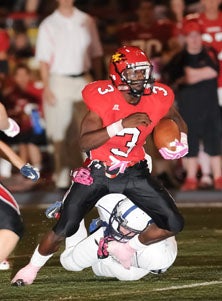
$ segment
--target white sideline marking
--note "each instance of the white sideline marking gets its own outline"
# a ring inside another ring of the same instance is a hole
[[[174,286],[169,287],[165,288],[161,288],[153,290],[154,291],[160,291],[175,290],[179,289],[190,288],[202,286],[206,286],[218,284],[222,284],[222,281],[212,281],[210,282],[205,282],[193,284],[188,285]]]

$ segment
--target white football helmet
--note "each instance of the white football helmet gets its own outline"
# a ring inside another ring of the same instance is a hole
[[[117,203],[112,212],[110,216],[109,224],[108,229],[109,235],[113,237],[116,241],[117,240],[125,241],[130,239],[137,234],[143,231],[147,226],[153,222],[150,216],[143,211],[127,198],[124,198]]]

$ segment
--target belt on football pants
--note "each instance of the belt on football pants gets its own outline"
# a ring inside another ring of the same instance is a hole
[[[113,167],[113,165],[111,162],[107,162],[94,160],[90,161],[88,158],[87,163],[88,167],[94,163],[95,165],[98,164],[99,164],[104,167],[105,171],[105,176],[111,179],[115,178],[120,174],[122,173],[123,174],[126,169],[133,166],[141,164],[143,162],[144,162],[143,165],[146,161],[147,160],[141,161],[121,161],[123,162],[119,161],[123,164],[121,164],[115,168],[114,168],[111,170],[109,169]]]
[[[105,173],[106,177],[110,178],[111,179],[115,178],[116,177],[121,173],[125,173],[123,172],[127,169],[126,168],[134,166],[134,165],[139,162],[131,161],[126,163],[123,161],[121,165],[118,167],[112,170],[109,169],[113,167],[113,165],[107,165],[106,161],[105,163],[104,161],[103,164],[105,168]]]

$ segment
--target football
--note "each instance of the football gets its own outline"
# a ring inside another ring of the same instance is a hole
[[[176,122],[171,119],[167,118],[163,118],[165,119],[161,119],[158,124],[154,127],[153,134],[153,138],[155,146],[159,149],[163,147],[165,147],[172,151],[176,151],[176,147],[173,142],[176,138],[179,142],[180,140],[180,131],[176,123]]]

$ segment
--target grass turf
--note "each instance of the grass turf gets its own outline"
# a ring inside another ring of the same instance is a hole
[[[80,272],[67,272],[59,265],[59,253],[53,257],[39,273],[37,279],[31,286],[21,287],[10,287],[10,279],[16,272],[16,271],[27,263],[36,245],[39,241],[43,233],[51,227],[52,221],[48,220],[44,217],[43,210],[23,209],[22,212],[27,229],[24,237],[17,247],[14,253],[9,259],[13,269],[6,271],[0,271],[0,300],[45,300],[105,300],[103,301],[126,300],[130,301],[137,300],[200,300],[204,301],[215,300],[222,300],[222,245],[221,241],[222,231],[221,222],[222,208],[181,208],[186,224],[184,229],[177,237],[179,253],[174,265],[165,273],[160,275],[154,275],[150,274],[138,281],[130,282],[121,282],[115,279],[94,276],[90,268]]]

